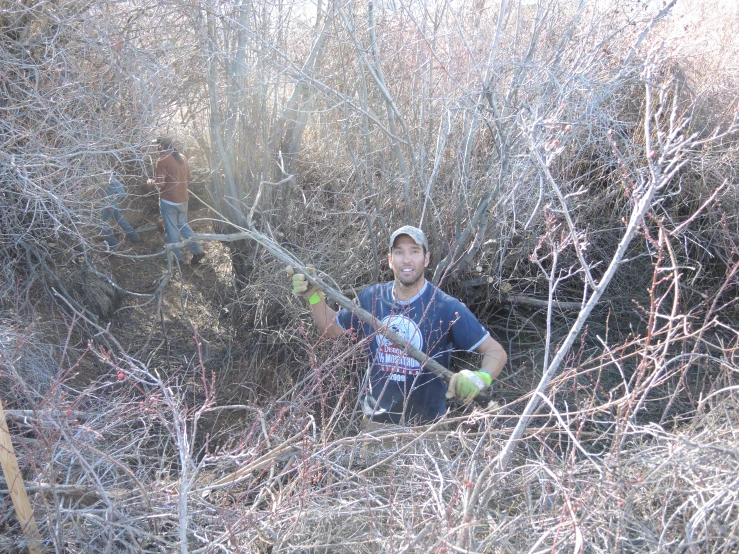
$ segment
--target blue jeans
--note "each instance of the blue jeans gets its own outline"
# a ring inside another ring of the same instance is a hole
[[[106,243],[111,247],[117,246],[119,242],[113,229],[108,222],[113,219],[115,223],[119,225],[126,235],[127,239],[132,243],[138,242],[139,236],[135,230],[127,221],[123,216],[120,210],[117,206],[110,206],[103,209],[101,213],[102,220],[107,224],[102,231],[103,237]]]
[[[112,177],[105,192],[105,201],[107,205],[101,212],[101,217],[104,223],[102,234],[105,241],[111,248],[116,247],[119,243],[114,231],[109,222],[112,218],[115,223],[119,225],[126,235],[127,239],[133,243],[138,242],[139,236],[132,226],[128,223],[121,213],[120,206],[127,196],[124,187],[121,182]]]
[[[170,204],[160,201],[160,211],[165,229],[166,243],[170,244],[189,239],[194,233],[188,224],[187,217],[188,202],[175,205]],[[205,252],[199,242],[194,241],[189,243],[189,249],[192,254],[201,254]],[[174,254],[180,262],[182,259],[182,253],[180,249],[175,249]]]

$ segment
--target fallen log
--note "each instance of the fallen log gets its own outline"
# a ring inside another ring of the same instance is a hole
[[[525,296],[507,293],[502,291],[497,291],[502,302],[509,304],[520,304],[527,305],[538,308],[546,308],[550,303],[546,300],[538,299]],[[488,286],[494,282],[494,278],[490,276],[485,276],[461,282],[462,287],[469,288],[484,286]],[[553,300],[552,305],[560,309],[573,310],[578,310],[582,308],[583,304],[579,302],[570,302]]]

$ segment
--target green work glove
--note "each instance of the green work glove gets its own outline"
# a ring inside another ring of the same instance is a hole
[[[292,266],[287,266],[286,271],[288,276],[292,281],[293,295],[305,298],[311,305],[318,303],[324,299],[325,299],[325,294],[316,287],[310,284],[307,280],[304,274],[296,274]],[[315,274],[315,268],[312,266],[307,266],[308,270]]]
[[[447,398],[451,398],[455,397],[466,402],[470,401],[492,383],[492,377],[486,372],[481,370],[473,372],[469,370],[462,370],[451,377],[448,385]]]

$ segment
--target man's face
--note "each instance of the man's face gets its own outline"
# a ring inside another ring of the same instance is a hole
[[[420,283],[424,275],[424,270],[428,265],[430,260],[430,256],[428,252],[424,253],[423,247],[417,244],[408,235],[401,235],[396,239],[391,251],[388,255],[388,262],[393,271],[396,281],[405,286],[411,286],[417,283]]]

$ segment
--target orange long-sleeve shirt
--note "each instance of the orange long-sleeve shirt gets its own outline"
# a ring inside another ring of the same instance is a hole
[[[170,152],[160,153],[160,157],[156,164],[155,171],[156,184],[159,190],[159,194],[161,199],[174,203],[183,203],[189,200],[188,185],[191,178],[188,160],[180,153],[183,163],[178,163]]]

